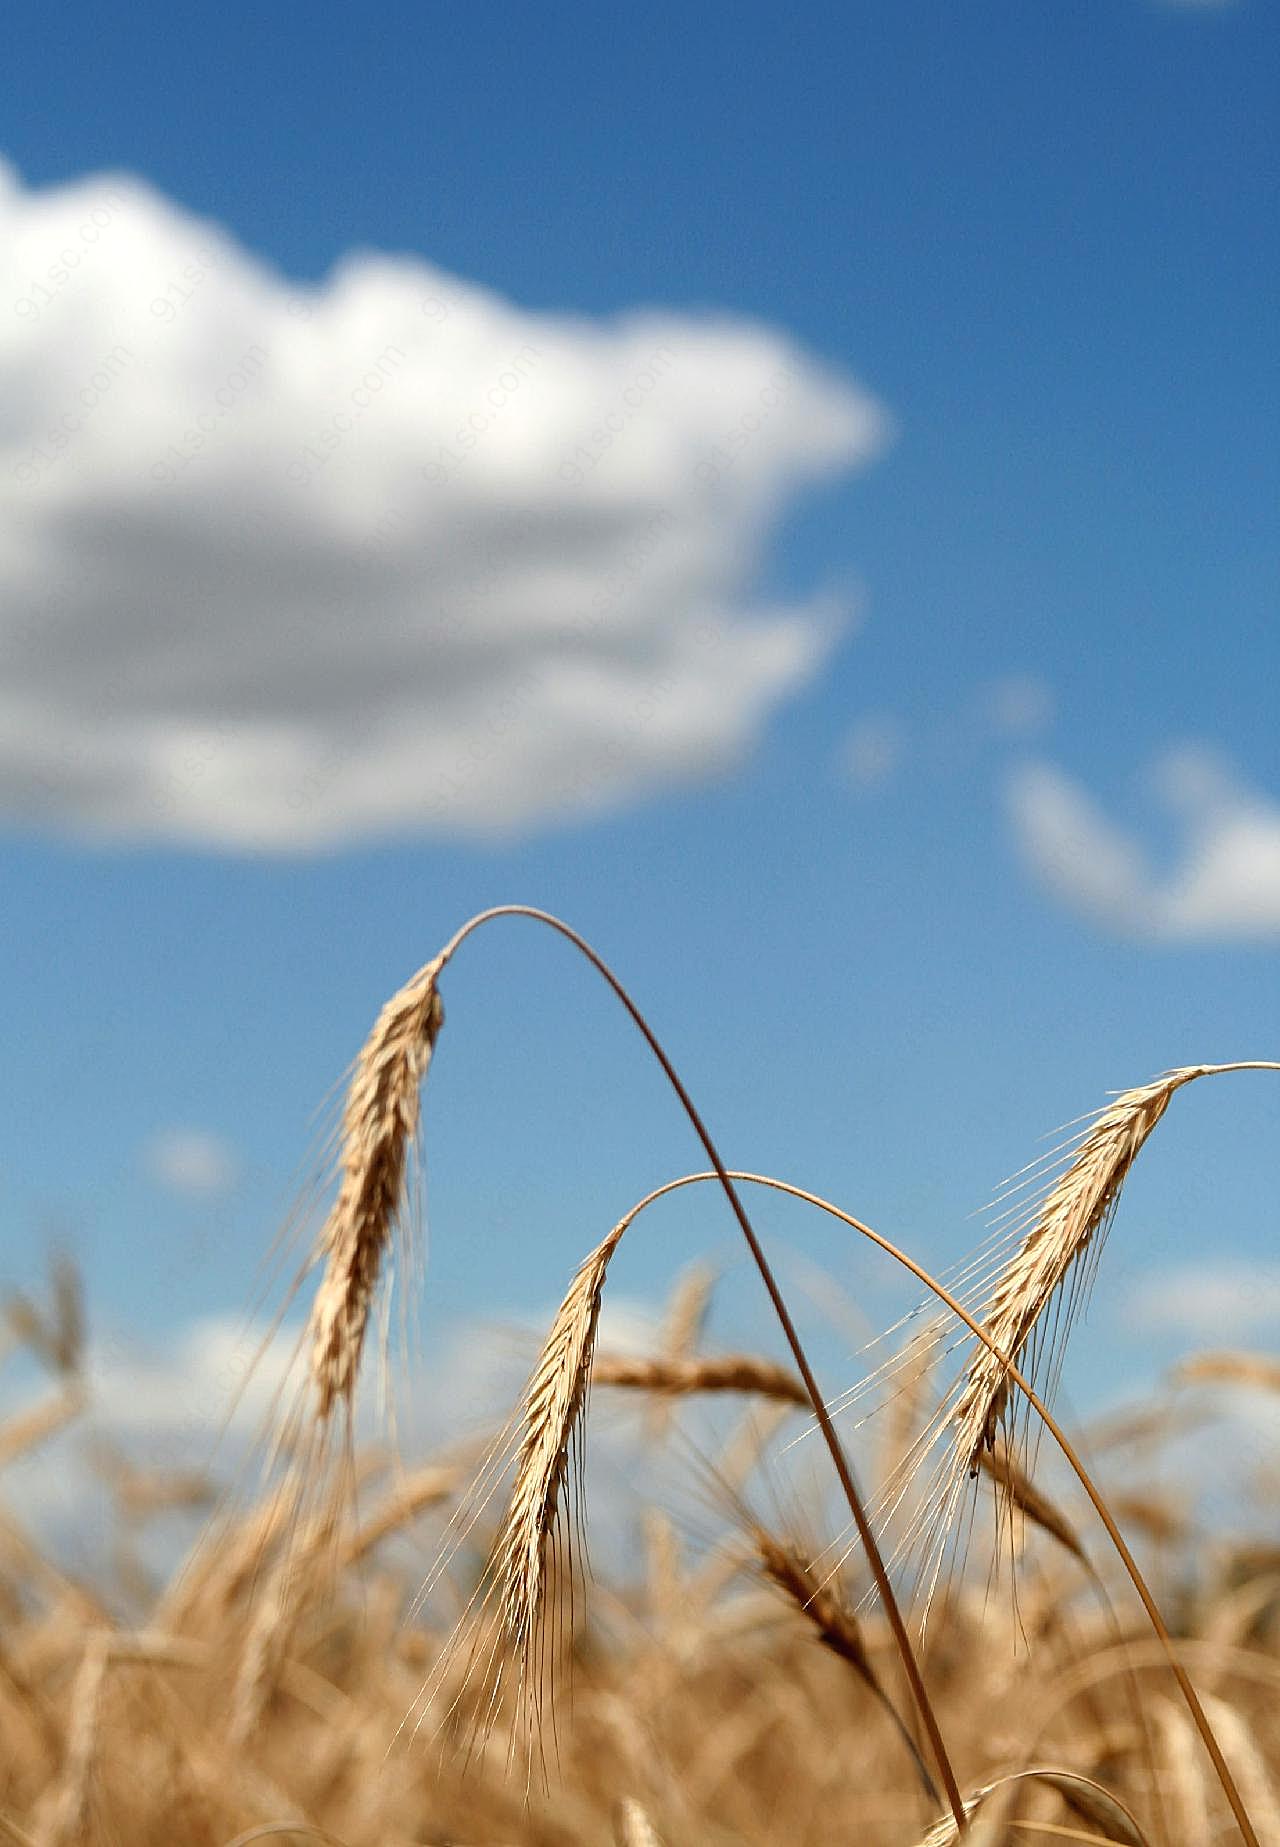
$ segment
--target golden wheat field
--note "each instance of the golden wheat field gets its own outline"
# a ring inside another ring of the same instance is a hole
[[[1280,1843],[1280,1470],[1240,1483],[1231,1528],[1209,1525],[1169,1492],[1163,1451],[1196,1416],[1220,1435],[1248,1402],[1280,1391],[1280,1361],[1260,1353],[1198,1353],[1125,1417],[1064,1429],[1049,1399],[1073,1318],[1106,1262],[1104,1240],[1128,1173],[1186,1085],[1250,1066],[1186,1066],[1119,1093],[1004,1192],[977,1256],[959,1251],[951,1278],[930,1277],[884,1232],[789,1182],[788,1189],[908,1270],[925,1309],[878,1345],[859,1379],[826,1396],[752,1224],[753,1202],[782,1182],[729,1168],[636,1003],[591,949],[559,920],[514,906],[472,920],[386,1004],[352,1067],[333,1140],[329,1202],[294,1286],[303,1329],[251,1478],[210,1505],[204,1532],[167,1582],[153,1584],[126,1552],[74,1577],[28,1534],[20,1498],[7,1496],[0,1526],[0,1838],[30,1847],[243,1847],[258,1840],[360,1847],[588,1843],[908,1847],[947,1842]],[[592,963],[656,1056],[704,1152],[696,1172],[670,1176],[582,1255],[511,1419],[487,1444],[416,1455],[364,1437],[355,1406],[379,1373],[378,1302],[393,1263],[409,1261],[424,1085],[443,1023],[447,965],[489,916],[518,914],[555,930]],[[705,1337],[712,1276],[695,1266],[675,1282],[652,1353],[611,1352],[600,1325],[613,1253],[650,1204],[695,1185],[743,1238],[778,1331],[769,1352],[722,1351]],[[68,1266],[6,1305],[7,1337],[48,1375],[40,1393],[0,1431],[0,1463],[28,1456],[86,1411],[84,1318],[75,1273]],[[660,1500],[634,1510],[632,1543],[585,1562],[584,1452],[591,1427],[624,1405],[689,1494],[678,1510]],[[191,1472],[116,1466],[113,1490],[135,1536],[173,1507],[203,1506],[209,1491],[194,1456]],[[686,1418],[711,1401],[719,1417],[691,1441]]]

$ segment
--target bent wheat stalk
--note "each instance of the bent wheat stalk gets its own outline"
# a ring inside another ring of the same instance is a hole
[[[1076,1450],[1028,1378],[1024,1376],[1010,1356],[999,1354],[988,1331],[938,1279],[882,1234],[816,1193],[773,1177],[733,1169],[729,1176],[734,1183],[756,1185],[791,1196],[832,1216],[872,1242],[917,1279],[1002,1363],[1010,1383],[1019,1389],[1072,1470],[1093,1507],[1146,1613],[1166,1664],[1175,1679],[1247,1847],[1262,1847],[1215,1735],[1153,1595],[1106,1502]],[[704,1172],[678,1177],[653,1190],[631,1210],[630,1219],[664,1196],[685,1187],[719,1180],[718,1173]],[[1231,1068],[1276,1068],[1272,1064]],[[952,1813],[957,1827],[964,1823]]]
[[[319,1419],[326,1421],[337,1403],[350,1407],[379,1270],[404,1203],[407,1152],[419,1122],[418,1090],[443,1020],[437,985],[441,972],[470,935],[499,917],[522,917],[547,926],[573,945],[612,989],[655,1056],[704,1149],[744,1237],[798,1369],[864,1551],[954,1816],[964,1824],[960,1791],[890,1578],[848,1461],[782,1293],[730,1176],[692,1099],[653,1030],[617,976],[581,935],[550,913],[525,905],[501,905],[477,914],[387,1003],[356,1065],[344,1115],[341,1187],[317,1253],[326,1264],[309,1323]],[[531,1521],[540,1507],[535,1496],[524,1508]],[[546,1505],[554,1519],[559,1494]],[[541,1490],[550,1494],[552,1483],[544,1479]]]

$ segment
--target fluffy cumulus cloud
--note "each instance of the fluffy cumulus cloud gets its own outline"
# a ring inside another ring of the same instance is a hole
[[[840,628],[840,608],[817,596],[780,606],[752,599],[752,571],[772,522],[802,485],[872,457],[887,433],[879,407],[770,328],[707,315],[638,311],[608,321],[529,311],[413,257],[352,254],[320,286],[295,288],[221,231],[124,176],[33,192],[3,170],[0,194],[0,815],[10,823],[245,849],[302,850],[384,834],[508,831],[607,806],[669,781],[720,771],[747,750],[773,707],[816,672]]]
[[[1159,867],[1138,836],[1111,821],[1077,782],[1049,763],[1024,764],[1011,775],[1007,798],[1017,841],[1026,864],[1047,889],[1079,913],[1123,935],[1174,941],[1264,940],[1280,938],[1280,803],[1243,785],[1214,753],[1191,745],[1170,752],[1155,765],[1148,782],[1152,799],[1173,821],[1180,843],[1170,865]]]

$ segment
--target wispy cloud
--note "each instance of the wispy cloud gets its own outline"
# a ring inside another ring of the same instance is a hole
[[[532,312],[410,256],[350,255],[321,286],[294,288],[230,238],[132,179],[107,176],[37,192],[0,170],[0,645],[0,817],[119,838],[183,840],[232,849],[303,850],[377,835],[522,829],[625,801],[667,782],[719,772],[747,751],[774,707],[817,671],[840,628],[841,609],[820,597],[757,605],[750,593],[754,564],[776,518],[807,481],[867,461],[887,438],[885,415],[855,384],[824,369],[775,330],[738,320],[643,310],[611,320]]]
[[[1011,773],[1007,794],[1016,839],[1025,863],[1046,889],[1081,914],[1122,935],[1179,942],[1280,938],[1280,802],[1244,787],[1217,754],[1197,746],[1185,746],[1165,754],[1147,779],[1152,799],[1175,820],[1181,839],[1172,865],[1161,870],[1141,839],[1108,819],[1084,788],[1060,769],[1047,763],[1027,763]]]
[[[838,766],[845,781],[857,789],[866,791],[879,787],[891,778],[900,763],[906,745],[906,728],[900,719],[889,713],[863,715],[850,727],[839,749]]]
[[[1226,1344],[1269,1330],[1280,1330],[1280,1264],[1239,1260],[1183,1264],[1153,1275],[1134,1290],[1129,1307],[1134,1323],[1146,1331],[1179,1334],[1199,1341]]]
[[[1052,720],[1054,704],[1052,692],[1046,681],[1034,674],[1009,674],[992,682],[985,688],[982,701],[984,714],[989,728],[1000,737],[1024,740],[1042,733]]]
[[[179,1196],[211,1198],[226,1194],[236,1183],[239,1166],[234,1150],[221,1138],[205,1129],[173,1128],[157,1134],[144,1149],[145,1164],[153,1179],[166,1190]]]

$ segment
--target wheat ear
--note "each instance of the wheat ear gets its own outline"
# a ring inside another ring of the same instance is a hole
[[[408,1161],[420,1124],[420,1088],[445,1016],[436,983],[445,958],[438,957],[423,968],[384,1005],[354,1066],[342,1119],[339,1192],[319,1238],[316,1256],[325,1266],[308,1323],[317,1417],[326,1421],[336,1404],[351,1405],[371,1307],[384,1257],[406,1202]]]
[[[539,1648],[546,1602],[549,1560],[560,1526],[565,1488],[575,1443],[580,1440],[607,1266],[629,1221],[624,1218],[582,1262],[561,1304],[521,1399],[519,1439],[512,1492],[495,1547],[491,1569],[503,1640],[519,1659],[519,1696],[532,1697],[535,1710],[541,1701]]]
[[[801,1380],[793,1372],[773,1361],[747,1355],[730,1354],[696,1359],[632,1358],[628,1356],[601,1355],[592,1367],[594,1384],[641,1390],[673,1397],[701,1393],[731,1393],[752,1394],[809,1410],[810,1400]]]
[[[733,1170],[729,1177],[738,1183],[757,1185],[800,1200],[835,1218],[872,1243],[912,1275],[965,1326],[978,1344],[988,1347],[1008,1368],[1009,1376],[1060,1451],[1087,1496],[1141,1602],[1156,1637],[1164,1662],[1177,1683],[1247,1847],[1262,1847],[1231,1772],[1155,1599],[1105,1500],[1069,1438],[1038,1393],[1033,1381],[996,1349],[990,1333],[966,1306],[911,1256],[874,1229],[821,1196],[774,1177]],[[719,1170],[681,1176],[653,1190],[630,1212],[631,1219],[666,1195],[689,1186],[719,1181]],[[953,1803],[949,1784],[947,1792],[952,1829],[963,1824],[966,1810],[958,1797]],[[1277,1063],[1256,1061],[1206,1070],[1280,1069]]]
[[[1210,1383],[1251,1387],[1280,1393],[1280,1361],[1264,1354],[1239,1351],[1201,1352],[1184,1360],[1174,1370],[1171,1381],[1177,1385]]]
[[[872,1664],[857,1616],[834,1587],[830,1576],[821,1579],[795,1546],[780,1540],[752,1521],[751,1538],[764,1574],[808,1621],[822,1646],[851,1666],[888,1715],[904,1745],[927,1797],[936,1804],[939,1793],[915,1742],[887,1694]]]
[[[1278,1068],[1274,1063],[1256,1062],[1194,1066],[1172,1070],[1151,1083],[1121,1093],[1094,1118],[1080,1138],[1068,1167],[1027,1215],[1028,1228],[997,1277],[981,1318],[992,1345],[976,1348],[957,1395],[954,1411],[957,1455],[969,1474],[977,1473],[981,1452],[995,1447],[997,1429],[1006,1416],[1010,1361],[1034,1377],[1037,1371],[1036,1337],[1046,1312],[1069,1280],[1071,1299],[1050,1347],[1064,1338],[1087,1293],[1092,1271],[1130,1169],[1178,1089],[1199,1077],[1233,1071]]]

